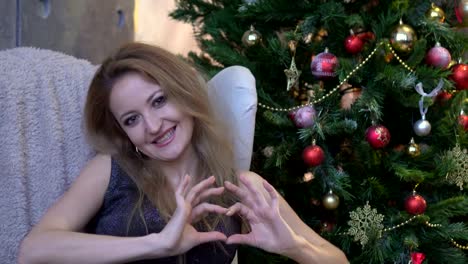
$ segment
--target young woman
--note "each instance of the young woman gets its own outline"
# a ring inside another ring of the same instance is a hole
[[[48,211],[22,242],[18,259],[20,263],[123,263],[135,261],[142,263],[231,263],[237,244],[246,244],[286,256],[300,263],[348,263],[342,252],[305,225],[273,187],[253,172],[239,172],[234,169],[233,152],[222,125],[213,114],[204,82],[190,66],[172,54],[160,48],[140,43],[130,43],[120,49],[100,66],[91,83],[85,107],[86,128],[91,143],[99,153],[83,170],[71,187]],[[249,233],[241,234],[242,221],[250,227]]]

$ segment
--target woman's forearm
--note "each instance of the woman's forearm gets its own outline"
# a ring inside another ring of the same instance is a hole
[[[39,232],[33,232],[27,236],[21,244],[18,259],[18,263],[22,264],[33,263],[122,263],[150,258],[163,257],[164,250],[157,247],[153,241],[158,241],[152,237],[158,234],[153,234],[141,237],[118,237],[63,231],[41,231]]]
[[[311,243],[306,239],[304,237],[300,237],[297,242],[297,246],[292,248],[287,252],[284,253],[284,255],[301,264],[310,264],[314,263],[327,264],[348,264],[347,258],[342,251],[330,244],[319,245],[315,245]]]
[[[324,238],[320,236],[302,221],[299,217],[284,199],[285,198],[280,197],[280,213],[295,233],[301,236],[306,241],[300,243],[303,253],[309,254],[314,253],[304,260],[310,260],[301,262],[297,260],[300,263],[349,263],[346,257],[342,251]],[[318,261],[313,262],[309,259],[318,259]],[[301,253],[300,256],[304,256]]]

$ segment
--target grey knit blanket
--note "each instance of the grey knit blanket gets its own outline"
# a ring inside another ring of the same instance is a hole
[[[52,204],[69,186],[85,164],[93,155],[84,138],[81,119],[88,86],[96,67],[85,61],[61,53],[33,48],[16,48],[0,51],[0,244],[0,263],[15,263],[19,242]]]

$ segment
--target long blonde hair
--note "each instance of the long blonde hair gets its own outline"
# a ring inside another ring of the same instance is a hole
[[[109,102],[110,94],[114,85],[119,78],[128,73],[135,72],[157,83],[163,90],[167,96],[180,110],[194,118],[194,128],[191,143],[194,147],[198,164],[198,170],[194,178],[196,183],[213,174],[216,178],[217,185],[222,186],[224,181],[229,180],[237,185],[237,178],[235,174],[232,144],[225,128],[215,115],[209,101],[206,84],[197,71],[180,58],[161,48],[141,43],[130,43],[121,47],[116,53],[105,60],[95,74],[90,85],[85,106],[85,124],[89,141],[98,152],[106,153],[112,155],[135,182],[140,192],[139,198],[135,208],[141,211],[142,201],[145,195],[159,211],[160,215],[167,221],[175,210],[175,202],[173,192],[169,185],[165,175],[157,168],[158,161],[142,157],[135,152],[135,148],[110,111]],[[232,204],[235,200],[230,196],[224,195],[218,198],[213,198],[212,202],[225,206]],[[213,229],[221,219],[219,215],[210,221],[205,221],[207,229]]]

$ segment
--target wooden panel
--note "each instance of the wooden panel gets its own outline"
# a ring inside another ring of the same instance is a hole
[[[94,63],[100,63],[111,51],[126,42],[133,40],[133,21],[134,1],[116,0],[97,1],[93,0],[62,0],[58,1],[48,0],[21,0],[21,45],[39,47],[63,52],[67,54],[86,59]]]
[[[11,0],[2,1],[0,5],[0,50],[3,49],[11,48],[15,47],[16,37],[16,1]]]

